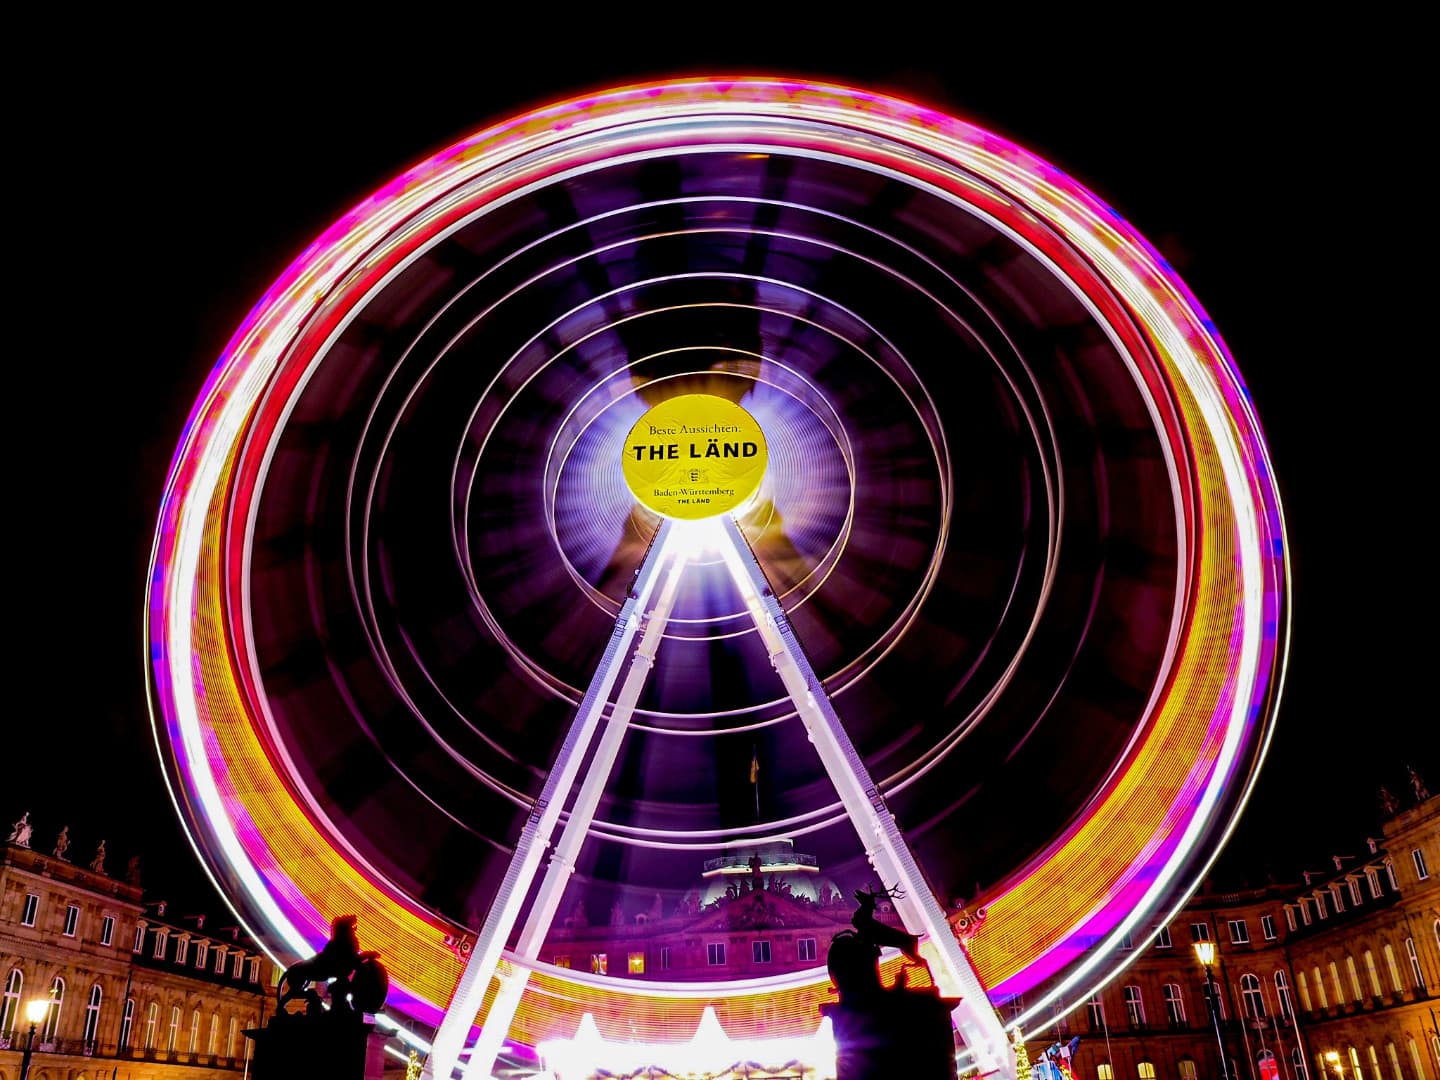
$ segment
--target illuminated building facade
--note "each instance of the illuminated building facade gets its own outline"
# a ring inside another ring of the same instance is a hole
[[[49,1003],[33,1039],[29,1080],[202,1080],[243,1075],[252,1045],[243,1033],[267,1016],[273,979],[271,961],[237,928],[208,926],[204,916],[170,917],[164,903],[146,903],[134,871],[124,881],[106,874],[100,853],[90,869],[10,841],[0,847],[0,1080],[16,1080],[30,1035],[25,1006],[38,999]]]
[[[1050,1026],[1026,1032],[1032,1061],[1047,1048],[1080,1036],[1072,1063],[1076,1077],[1087,1079],[1255,1080],[1438,1080],[1440,1073],[1440,884],[1440,802],[1416,778],[1412,797],[1391,803],[1381,838],[1365,839],[1353,855],[1337,854],[1324,872],[1307,872],[1302,883],[1225,893],[1201,891],[1169,921],[1132,936],[1137,959],[1094,997]],[[1200,939],[1215,944],[1212,979],[1219,991],[1218,1032],[1209,1009],[1208,979],[1193,944]],[[1014,1001],[1001,1010],[1018,1016],[1024,1003]],[[1220,1044],[1226,1049],[1226,1072],[1220,1068]]]

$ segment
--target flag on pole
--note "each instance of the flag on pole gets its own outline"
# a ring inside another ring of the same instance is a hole
[[[752,785],[758,783],[759,764],[757,751],[752,748],[752,759],[750,766],[749,780]]]

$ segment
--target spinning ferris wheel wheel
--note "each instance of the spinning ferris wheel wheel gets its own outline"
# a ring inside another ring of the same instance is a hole
[[[1288,620],[1284,527],[1265,445],[1236,366],[1196,300],[1153,248],[1085,188],[1013,144],[943,113],[855,89],[762,79],[696,79],[621,89],[544,108],[477,134],[408,172],[342,218],[283,274],[232,338],[194,407],[170,470],[154,551],[147,619],[153,716],[171,787],[199,852],[257,937],[287,957],[312,951],[337,915],[352,912],[391,970],[393,1010],[436,1029],[427,1075],[485,1074],[502,1046],[573,1034],[583,1016],[617,1017],[660,1042],[689,1036],[707,1006],[744,1034],[808,1032],[829,984],[823,966],[782,979],[664,984],[572,973],[540,961],[540,945],[568,888],[675,896],[678,871],[725,847],[803,836],[832,869],[903,885],[899,916],[920,937],[972,1063],[1003,1076],[1015,1067],[995,1005],[1028,994],[1015,1022],[1090,993],[1115,970],[1114,944],[1187,896],[1233,824],[1264,752],[1280,688]],[[987,931],[963,945],[950,928],[957,900],[985,894]]]

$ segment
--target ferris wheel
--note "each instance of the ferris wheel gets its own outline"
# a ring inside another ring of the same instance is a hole
[[[657,82],[563,102],[482,131],[407,172],[342,218],[285,271],[238,328],[196,402],[171,465],[154,546],[147,612],[152,713],[168,780],[197,849],[256,937],[291,958],[314,950],[338,914],[352,914],[391,972],[391,1008],[437,1030],[426,1075],[449,1078],[461,1058],[483,1076],[506,1041],[528,1045],[575,1031],[584,1016],[628,1016],[646,1039],[688,1037],[708,1006],[739,1032],[807,1033],[829,984],[823,966],[776,980],[663,984],[569,972],[540,961],[540,946],[568,889],[674,897],[708,853],[756,842],[804,838],[837,877],[867,873],[903,887],[899,916],[922,939],[971,1060],[985,1072],[1011,1074],[1005,1028],[1088,996],[1117,969],[1120,938],[1143,935],[1196,886],[1238,816],[1266,747],[1280,691],[1289,622],[1284,528],[1267,449],[1237,368],[1198,302],[1151,245],[1083,186],[1014,144],[942,112],[854,88],[738,77]],[[984,896],[987,928],[963,944],[951,930],[956,905]],[[994,1004],[1026,1002],[1003,1024]]]

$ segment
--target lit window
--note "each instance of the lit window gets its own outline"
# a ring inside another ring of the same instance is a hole
[[[772,959],[771,952],[771,943],[767,940],[756,940],[752,942],[752,963],[759,964],[766,964],[770,963]]]
[[[201,1014],[199,1010],[195,1009],[192,1013],[188,1044],[188,1052],[193,1055],[197,1053],[199,1049],[200,1034]]]
[[[628,952],[627,963],[628,973],[632,975],[643,975],[645,972],[645,955],[643,951],[641,952]]]
[[[801,962],[814,962],[817,957],[817,941],[815,938],[803,937],[797,941],[798,957]]]
[[[1229,920],[1228,925],[1230,939],[1233,944],[1248,944],[1250,940],[1248,934],[1248,927],[1245,920],[1240,919],[1236,920]]]
[[[608,953],[596,953],[590,955],[590,970],[592,974],[598,974],[603,975],[608,974]]]
[[[1362,903],[1362,895],[1359,886],[1359,879],[1351,875],[1347,880],[1350,895],[1352,904],[1357,906]]]
[[[1373,1043],[1367,1047],[1367,1051],[1370,1062],[1372,1073],[1378,1079],[1380,1076],[1379,1059],[1377,1051]]]
[[[197,942],[196,950],[195,967],[202,970],[206,965],[208,954],[208,943],[203,941]]]
[[[76,936],[80,911],[79,906],[74,904],[67,905],[63,932],[63,936],[70,937]]]
[[[1142,1080],[1155,1080],[1156,1072],[1153,1063],[1146,1061],[1140,1061],[1137,1067],[1137,1076]]]
[[[259,983],[260,959],[254,956],[249,962],[249,966],[248,981],[252,983]]]
[[[1372,900],[1381,898],[1381,888],[1377,871],[1372,867],[1367,867],[1366,872],[1367,882]]]
[[[1328,965],[1331,978],[1331,985],[1333,989],[1335,1002],[1337,1008],[1343,1005],[1344,999],[1344,993],[1338,966],[1333,960]]]
[[[1267,914],[1261,916],[1262,934],[1265,941],[1274,941],[1277,937],[1273,916]]]
[[[31,927],[35,925],[38,912],[39,895],[27,893],[22,912],[21,925],[25,927]]]
[[[122,1021],[120,1033],[119,1046],[122,1051],[129,1048],[134,1015],[135,1002],[133,998],[127,998],[122,1015]]]
[[[234,1051],[238,1032],[238,1017],[232,1016],[229,1023],[226,1052],[225,1057],[233,1059],[235,1055]]]
[[[568,955],[557,955],[552,960],[553,965],[560,968],[568,969],[572,969],[572,958]]]
[[[242,978],[244,963],[244,954],[236,951],[233,955],[232,973],[232,977],[238,980]]]
[[[152,954],[155,959],[163,959],[166,952],[168,941],[168,934],[163,931],[157,931]]]
[[[1101,1063],[1097,1065],[1097,1080],[1114,1080],[1114,1076],[1112,1066],[1107,1063]]]
[[[17,967],[10,970],[0,1002],[0,1035],[7,1034],[16,1030],[19,1025],[20,1011],[20,1000],[23,988],[23,975]]]
[[[107,915],[102,918],[102,925],[99,943],[103,946],[109,946],[112,944],[115,924],[115,919],[111,916]]]
[[[1426,1075],[1423,1066],[1420,1050],[1414,1039],[1407,1037],[1407,1049],[1414,1075],[1423,1079]]]
[[[1312,1011],[1312,1006],[1309,993],[1308,980],[1305,972],[1301,970],[1297,972],[1299,997],[1302,1009],[1307,1013]]]
[[[65,991],[65,981],[57,975],[52,981],[49,992],[49,1007],[46,1016],[41,1037],[42,1042],[50,1043],[55,1041],[56,1033],[58,1029]]]
[[[1393,1041],[1387,1041],[1386,1046],[1386,1052],[1390,1063],[1392,1076],[1397,1077],[1402,1077],[1403,1073],[1401,1068],[1398,1051]]]
[[[1123,992],[1128,1021],[1132,1027],[1140,1027],[1145,1025],[1145,1018],[1141,988],[1137,985],[1126,985]]]
[[[1288,1021],[1293,1017],[1293,1008],[1291,1000],[1289,987],[1285,972],[1281,970],[1275,970],[1274,979],[1280,1016]]]
[[[1378,970],[1372,951],[1367,948],[1363,954],[1372,995],[1376,998],[1380,998],[1383,992],[1381,986]]]
[[[1197,942],[1206,941],[1210,940],[1210,935],[1208,923],[1191,923],[1192,941]]]
[[[1246,973],[1241,976],[1240,983],[1243,1006],[1246,1015],[1252,1019],[1262,1019],[1267,1015],[1260,980],[1252,973]]]
[[[1429,876],[1428,869],[1422,849],[1416,848],[1411,853],[1417,875],[1420,880],[1426,880]]]
[[[1313,968],[1313,977],[1320,1008],[1327,1009],[1329,1005],[1326,988],[1323,979],[1320,968],[1317,966]]]
[[[1197,1080],[1198,1075],[1196,1063],[1192,1060],[1188,1059],[1183,1059],[1178,1064],[1178,1071],[1180,1080]]]
[[[1291,1050],[1291,1059],[1295,1080],[1308,1080],[1308,1072],[1305,1060],[1304,1055],[1300,1048],[1296,1047]]]
[[[1352,991],[1352,999],[1358,1003],[1363,999],[1363,993],[1355,960],[1353,954],[1346,957],[1346,967]]]
[[[1384,865],[1389,886],[1392,892],[1398,892],[1399,888],[1393,861],[1387,859]]]
[[[1172,1026],[1182,1026],[1185,1021],[1185,1013],[1181,988],[1178,984],[1170,983],[1164,985],[1164,996],[1167,1016]]]
[[[102,1000],[102,991],[100,986],[97,984],[92,987],[86,1007],[82,1038],[84,1042],[92,1047],[97,1037],[99,1018]]]
[[[212,1015],[209,1028],[207,1053],[212,1058],[218,1054],[218,1043],[220,1019],[217,1013]]]
[[[179,1006],[172,1006],[169,1024],[166,1049],[171,1052],[175,1051],[179,1044],[179,1034],[181,1019],[181,1010]]]
[[[669,970],[671,967],[671,951],[669,946],[663,946],[659,948],[658,964],[660,970]]]
[[[158,1023],[158,1003],[152,1001],[147,1010],[144,1038],[144,1049],[154,1049]]]
[[[726,949],[724,943],[707,943],[707,964],[711,966],[723,966],[726,962]]]
[[[214,973],[223,975],[225,970],[226,950],[222,947],[217,947],[215,951],[214,969]]]
[[[1415,988],[1419,989],[1425,987],[1423,975],[1413,937],[1406,939],[1405,945],[1412,972]]]
[[[185,963],[188,950],[188,939],[182,937],[177,940],[174,962],[178,965],[182,965]]]
[[[1173,947],[1173,943],[1169,929],[1167,925],[1163,925],[1159,928],[1156,940],[1156,949],[1168,949]]]
[[[1399,995],[1402,991],[1401,977],[1393,947],[1387,942],[1383,947],[1383,951],[1393,993]]]
[[[144,924],[139,924],[136,928],[133,950],[136,954],[143,952],[145,933],[145,928]]]

